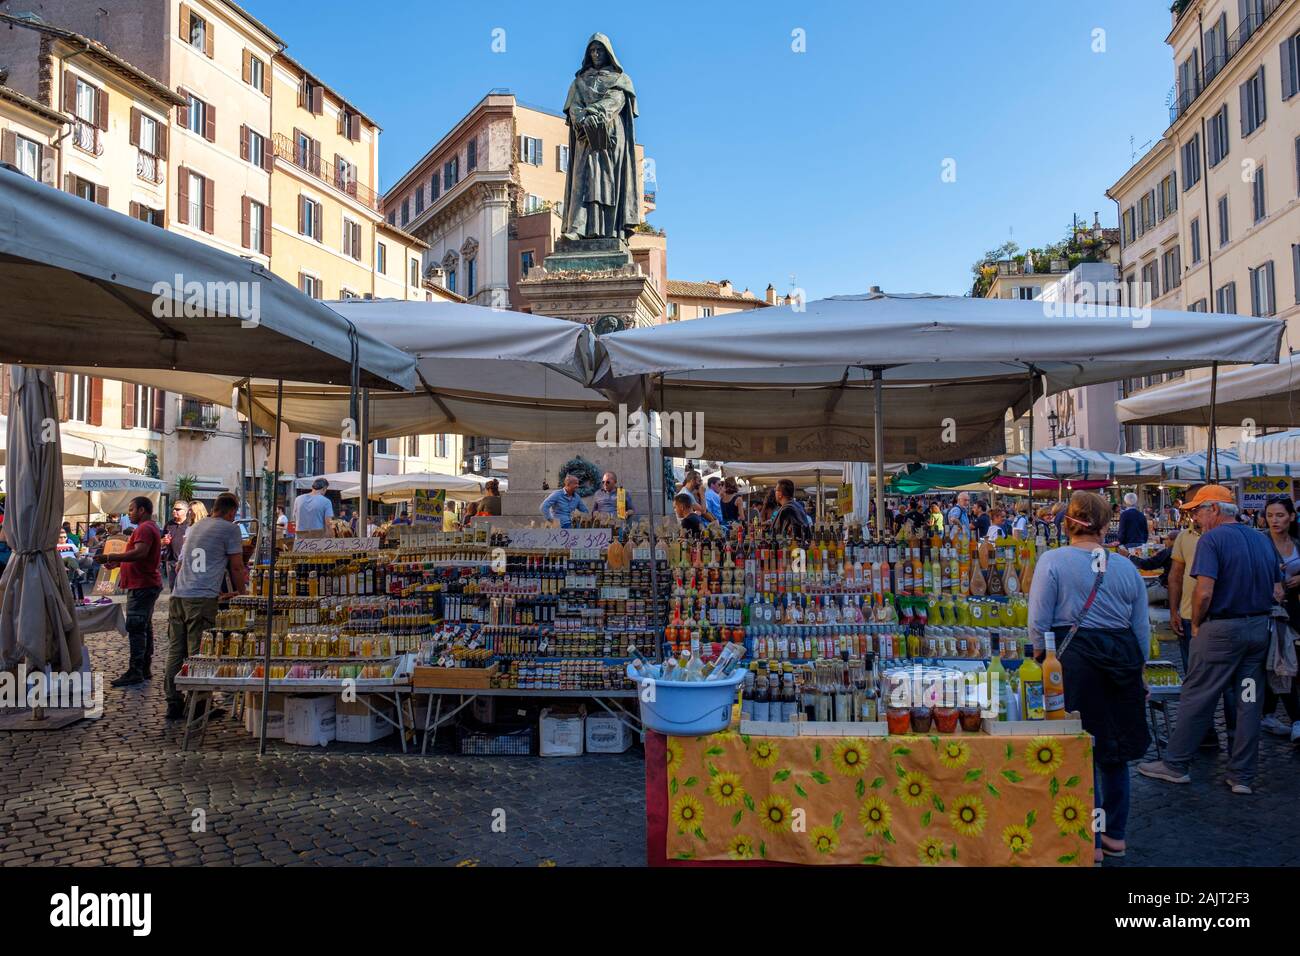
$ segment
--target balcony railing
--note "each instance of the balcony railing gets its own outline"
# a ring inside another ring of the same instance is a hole
[[[97,156],[101,154],[103,149],[100,139],[98,128],[86,121],[77,118],[74,125],[73,141],[78,148]]]
[[[1253,11],[1241,20],[1236,30],[1227,36],[1224,50],[1206,58],[1200,75],[1192,79],[1187,89],[1180,89],[1176,83],[1170,102],[1170,124],[1175,123],[1199,97],[1210,83],[1247,44],[1260,29],[1287,0],[1264,0],[1261,11]]]
[[[162,165],[158,157],[140,150],[137,153],[137,176],[149,182],[156,183],[161,182],[162,176]]]
[[[344,178],[339,170],[323,162],[319,153],[309,151],[298,144],[291,137],[276,133],[274,137],[275,156],[296,166],[322,182],[374,211],[379,212],[379,197],[369,188],[349,178]]]
[[[221,414],[221,410],[214,404],[180,396],[178,403],[177,429],[206,432],[214,432],[219,429]]]

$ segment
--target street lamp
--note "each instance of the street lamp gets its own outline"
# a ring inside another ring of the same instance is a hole
[[[1051,443],[1053,447],[1056,445],[1056,437],[1059,421],[1059,417],[1054,408],[1047,414],[1047,421],[1049,426],[1051,438]]]

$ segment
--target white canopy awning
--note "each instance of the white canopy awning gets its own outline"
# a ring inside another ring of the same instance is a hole
[[[132,498],[143,496],[151,498],[156,511],[160,495],[166,490],[166,483],[159,479],[133,473],[121,468],[94,468],[74,466],[64,466],[63,474],[64,515],[86,515],[88,499],[91,513],[123,513]]]
[[[824,483],[838,483],[843,481],[845,462],[835,461],[784,462],[741,462],[725,461],[720,463],[723,475],[742,477],[758,483],[771,483],[783,478],[789,478],[794,480],[820,477]]]
[[[1068,306],[1081,312],[1056,322],[1048,310],[1063,308],[1060,303],[944,296],[871,293],[720,317],[617,332],[597,340],[597,385],[634,405],[648,387],[652,407],[663,411],[704,414],[704,456],[725,459],[804,460],[815,457],[873,460],[870,368],[883,369],[885,459],[945,461],[1003,451],[1005,409],[1028,409],[1031,371],[1043,375],[1048,392],[1129,377],[1199,367],[1216,361],[1275,362],[1284,324],[1277,319],[1154,310],[1129,316],[1102,307]]]
[[[373,476],[369,491],[369,497],[388,503],[409,499],[418,491],[445,490],[449,499],[468,501],[483,497],[483,485],[486,479],[479,480],[475,477],[450,475],[436,472],[427,471],[406,474]],[[357,483],[340,489],[340,493],[344,498],[360,497],[359,478]]]
[[[1249,421],[1256,427],[1289,427],[1300,422],[1300,353],[1289,353],[1277,365],[1253,365],[1220,370],[1217,379],[1216,406],[1216,424],[1237,426]],[[1207,375],[1173,380],[1136,393],[1116,403],[1117,415],[1120,423],[1138,425],[1209,425],[1211,378]]]
[[[1239,445],[1226,449],[1219,449],[1216,454],[1217,462],[1217,480],[1232,480],[1251,477],[1278,477],[1291,476],[1300,477],[1300,458],[1288,462],[1246,463],[1241,460]],[[1203,451],[1167,459],[1163,464],[1166,478],[1170,480],[1194,482],[1216,480],[1207,467],[1207,453]]]
[[[84,438],[67,432],[65,426],[60,426],[62,461],[64,465],[99,465],[114,466],[143,472],[147,464],[145,453]],[[6,461],[8,427],[7,416],[0,415],[0,465]]]
[[[310,490],[314,482],[319,478],[325,479],[329,485],[329,490],[338,491],[343,488],[359,485],[360,479],[360,470],[355,470],[340,472],[301,476],[296,478],[294,484],[296,490],[303,491]]]
[[[1238,444],[1237,451],[1243,462],[1255,464],[1300,462],[1300,429],[1292,429],[1287,431],[1266,435],[1260,435]]]
[[[45,366],[61,366],[74,354],[85,355],[99,369],[154,367],[202,374],[258,376],[273,379],[349,384],[354,351],[361,370],[361,384],[378,388],[412,388],[417,384],[412,359],[363,330],[353,329],[343,317],[258,264],[36,182],[13,169],[0,169],[0,317],[6,332],[0,339],[0,361]]]
[[[1165,456],[1142,449],[1124,453],[1126,457],[1133,458],[1142,461],[1161,462],[1166,460],[1170,456]]]
[[[1033,460],[1034,475],[1076,479],[1108,479],[1120,477],[1144,478],[1157,481],[1162,475],[1161,462],[1141,459],[1127,455],[1115,454],[1065,446],[1056,446],[1034,451]],[[1008,457],[999,467],[1002,472],[1020,475],[1028,474],[1028,455],[1017,455]]]

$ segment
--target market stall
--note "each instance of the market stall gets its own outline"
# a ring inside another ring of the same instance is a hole
[[[0,343],[0,361],[45,366],[65,363],[71,341],[96,360],[96,369],[157,369],[169,376],[182,392],[184,375],[197,374],[196,387],[218,385],[224,376],[261,377],[276,381],[279,391],[284,380],[348,383],[354,404],[362,388],[408,389],[417,384],[413,360],[254,263],[38,184],[12,168],[0,169],[0,312],[7,334]],[[78,667],[82,654],[65,575],[28,576],[23,561],[11,560],[6,570],[4,615],[0,615],[1,664],[9,668],[26,659],[42,667],[54,642],[65,669]],[[43,379],[31,382],[30,396],[49,391],[49,399],[19,401],[19,381],[15,378],[8,421],[10,453],[29,448],[41,423],[59,417],[41,406],[52,405],[52,387]],[[50,463],[45,449],[18,468],[7,464],[9,514],[45,511],[41,480]],[[55,535],[36,522],[23,546],[53,563]],[[281,390],[270,430],[276,445],[272,487],[278,481]],[[271,520],[265,546],[274,553],[276,524]],[[268,638],[275,599],[267,597]],[[21,641],[12,636],[22,616]],[[59,442],[47,443],[57,456]]]

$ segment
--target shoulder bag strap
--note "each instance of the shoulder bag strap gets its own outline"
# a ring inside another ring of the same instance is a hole
[[[1082,623],[1083,619],[1094,602],[1100,587],[1103,581],[1105,572],[1101,570],[1096,573],[1093,586],[1087,598],[1080,609],[1075,621],[1057,649],[1058,658],[1062,655]]]

